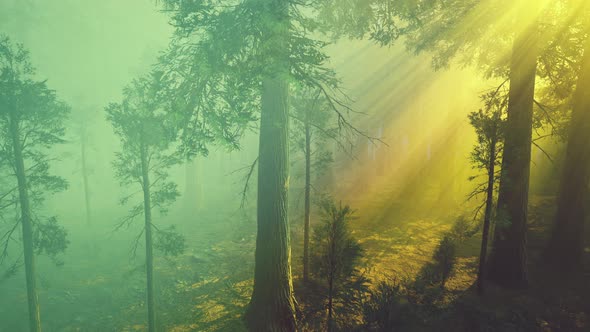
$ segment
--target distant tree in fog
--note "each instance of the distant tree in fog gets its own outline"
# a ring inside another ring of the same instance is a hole
[[[294,151],[303,155],[304,161],[304,222],[303,271],[304,282],[309,280],[309,251],[311,210],[312,172],[317,180],[326,171],[333,160],[332,152],[327,145],[330,139],[340,142],[338,127],[334,122],[334,117],[327,104],[327,100],[323,97],[318,89],[301,87],[293,93],[292,106],[290,113],[292,128],[290,132],[291,146]]]
[[[37,80],[35,71],[30,62],[29,54],[22,45],[12,43],[8,37],[0,35],[0,166],[2,189],[0,189],[0,264],[5,262],[9,257],[9,249],[12,242],[16,240],[17,228],[21,229],[29,314],[30,331],[41,331],[40,311],[36,283],[35,254],[45,254],[55,259],[57,255],[65,250],[68,244],[65,229],[58,224],[55,217],[42,217],[39,213],[40,207],[47,195],[67,189],[67,183],[64,179],[50,174],[50,162],[56,159],[50,157],[50,148],[64,142],[64,122],[69,112],[69,107],[57,98],[55,91],[49,89],[45,81]],[[8,270],[11,275],[20,264],[20,258]]]
[[[137,194],[142,194],[130,211],[129,215],[118,224],[117,228],[127,226],[140,216],[144,217],[144,225],[134,244],[134,253],[142,234],[145,236],[147,293],[148,327],[149,332],[157,331],[153,269],[154,260],[153,249],[160,249],[164,254],[177,255],[183,252],[185,246],[183,237],[171,226],[165,229],[157,227],[153,222],[152,213],[153,209],[159,209],[161,214],[165,214],[170,204],[174,202],[179,195],[176,184],[169,179],[168,169],[183,161],[175,146],[178,140],[178,124],[166,110],[169,101],[160,98],[158,86],[159,74],[153,73],[147,77],[136,79],[124,89],[122,103],[111,103],[106,109],[107,117],[121,141],[121,151],[117,153],[114,168],[122,186],[127,187],[134,186],[140,190],[124,197],[120,203],[125,204],[133,201]],[[157,232],[154,239],[153,232]]]

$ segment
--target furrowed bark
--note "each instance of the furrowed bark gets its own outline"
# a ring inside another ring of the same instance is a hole
[[[258,171],[257,232],[255,258],[254,285],[251,300],[245,316],[248,327],[252,332],[289,332],[296,331],[295,304],[292,281],[290,236],[288,218],[289,155],[288,132],[289,56],[288,52],[289,26],[289,0],[268,0],[262,3],[261,21],[266,25],[262,50],[267,60],[267,66],[262,81]]]
[[[585,51],[576,89],[563,170],[557,201],[557,211],[552,236],[546,251],[546,257],[553,266],[562,270],[573,270],[580,269],[584,246],[584,224],[588,216],[588,186],[590,178],[590,149],[588,145],[590,141],[590,37],[585,44]]]
[[[528,283],[527,269],[526,238],[531,149],[534,94],[538,51],[538,25],[534,23],[521,32],[514,41],[510,69],[510,83],[507,125],[506,129],[498,203],[498,220],[496,224],[492,250],[489,261],[488,278],[499,285],[509,288],[525,288]]]

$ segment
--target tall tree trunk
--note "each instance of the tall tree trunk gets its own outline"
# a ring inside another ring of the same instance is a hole
[[[536,64],[538,53],[538,25],[533,23],[519,34],[514,40],[510,69],[510,85],[507,123],[498,202],[498,220],[496,224],[494,239],[490,260],[488,277],[497,284],[510,288],[522,288],[528,285],[527,272],[526,239],[529,179],[530,172],[532,127]]]
[[[488,179],[485,212],[484,217],[484,221],[482,233],[482,240],[480,252],[479,265],[477,279],[477,290],[479,295],[483,295],[485,286],[484,284],[485,276],[485,266],[487,254],[488,241],[493,207],[493,199],[495,176],[496,148],[497,143],[496,139],[492,139],[490,146],[489,155],[490,160],[487,169]]]
[[[311,206],[310,202],[311,184],[311,128],[309,110],[306,114],[305,125],[305,193],[304,230],[304,242],[303,265],[303,278],[306,283],[309,279],[309,253],[310,231],[310,212]]]
[[[151,202],[149,172],[149,164],[147,154],[147,149],[142,143],[141,150],[142,183],[144,198],[144,209],[145,225],[144,231],[145,235],[146,257],[147,296],[148,322],[148,332],[156,332],[155,304],[154,293],[153,266],[152,225]]]
[[[271,332],[296,331],[295,310],[291,272],[291,255],[288,219],[288,201],[287,197],[289,181],[288,176],[288,114],[287,103],[288,85],[285,79],[266,79],[263,84],[262,107],[260,131],[258,175],[258,198],[257,207],[258,221],[255,258],[254,288],[247,316],[251,331]]]
[[[18,121],[17,116],[13,114],[10,120],[10,126],[13,148],[16,173],[18,185],[20,207],[21,209],[21,219],[26,279],[30,331],[35,332],[41,332],[41,328],[40,311],[36,286],[36,272],[34,250],[34,245],[32,223],[26,176]]]
[[[86,218],[87,224],[91,225],[91,216],[90,195],[90,191],[88,178],[87,155],[86,156],[87,142],[86,131],[84,128],[83,131],[81,141],[81,157],[83,184],[84,196],[85,202]]]
[[[261,9],[261,21],[267,25],[264,30],[265,39],[261,49],[267,60],[262,86],[259,144],[257,215],[257,232],[255,256],[254,286],[252,296],[245,318],[251,331],[262,332],[289,332],[296,331],[295,305],[291,271],[291,252],[288,216],[289,159],[288,130],[288,102],[289,58],[287,41],[289,36],[289,0],[265,0]]]
[[[563,171],[557,201],[557,210],[553,232],[546,254],[550,263],[561,270],[572,270],[580,267],[584,244],[584,224],[588,216],[588,188],[590,177],[590,149],[588,145],[590,141],[590,38],[588,38],[585,45],[585,51],[576,89]]]

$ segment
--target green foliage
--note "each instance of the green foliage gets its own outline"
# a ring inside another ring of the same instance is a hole
[[[469,120],[477,136],[477,142],[470,155],[470,160],[473,169],[478,171],[478,174],[469,178],[470,181],[478,181],[474,189],[468,196],[469,200],[482,195],[486,195],[488,189],[490,176],[493,176],[493,183],[495,192],[499,184],[504,143],[504,135],[506,123],[508,100],[508,91],[504,86],[506,82],[504,82],[496,89],[482,95],[481,98],[485,106],[477,112],[473,112],[468,115]],[[475,220],[482,210],[483,205],[480,205],[475,212]],[[490,166],[492,163],[494,167],[494,174],[490,174],[491,171]]]
[[[367,329],[375,331],[396,331],[404,327],[410,319],[409,305],[403,288],[398,283],[380,282],[369,294],[369,299],[363,304],[363,319]]]
[[[186,247],[186,243],[184,236],[177,231],[175,226],[171,226],[166,229],[157,229],[154,247],[165,255],[168,256],[179,256],[185,251]]]
[[[328,144],[330,140],[342,144],[339,130],[333,113],[328,106],[328,102],[325,97],[321,95],[321,91],[309,88],[301,87],[294,89],[292,98],[290,139],[292,149],[305,158],[306,142],[306,127],[309,127],[311,158],[311,167],[316,178],[320,178],[325,172],[333,161],[333,154]]]
[[[473,222],[473,220],[468,219],[465,215],[460,215],[453,224],[451,229],[448,234],[450,238],[459,243],[464,241],[474,236],[479,230],[479,225]]]
[[[447,281],[452,275],[453,271],[456,261],[456,244],[453,239],[449,236],[445,236],[441,241],[438,246],[433,255],[434,263],[435,261],[434,270],[435,275],[436,273],[436,277],[440,282],[442,288]]]
[[[113,126],[115,132],[121,139],[122,150],[116,153],[116,158],[114,162],[115,174],[123,186],[138,185],[142,189],[142,169],[141,156],[143,148],[148,160],[147,170],[150,177],[150,195],[152,208],[158,208],[161,213],[166,213],[169,206],[179,195],[176,184],[169,180],[168,169],[184,160],[176,149],[175,144],[178,138],[178,124],[172,113],[166,112],[167,102],[158,92],[159,77],[156,72],[146,77],[134,80],[129,86],[124,89],[124,97],[122,103],[112,103],[106,107],[107,118]],[[134,206],[123,223],[128,223],[143,213],[143,196],[140,204]],[[142,191],[137,191],[122,198],[121,203],[126,204]]]
[[[69,243],[67,236],[67,232],[63,227],[59,225],[55,217],[51,217],[44,222],[37,222],[34,234],[34,246],[36,249],[37,254],[45,254],[53,259],[59,254],[65,251]]]
[[[480,96],[485,106],[477,112],[473,112],[468,115],[469,120],[477,135],[477,142],[471,154],[471,161],[474,168],[487,170],[491,160],[490,151],[493,144],[495,152],[494,164],[498,166],[501,164],[506,113],[508,102],[508,93],[502,86],[498,89]]]
[[[46,218],[39,214],[43,202],[48,195],[67,189],[68,185],[65,179],[51,174],[50,163],[56,159],[48,156],[48,150],[58,144],[64,143],[65,130],[64,125],[70,110],[68,105],[58,99],[56,93],[47,86],[46,81],[38,81],[36,72],[30,61],[29,54],[22,44],[15,44],[6,36],[0,34],[0,169],[2,188],[0,192],[0,231],[3,235],[0,239],[0,264],[7,258],[10,245],[16,239],[15,234],[21,219],[19,195],[16,173],[15,142],[20,146],[24,165],[27,184],[26,192],[29,199],[35,241],[34,245],[38,254],[46,254],[55,259],[56,255],[64,251],[68,245],[67,234],[64,228],[58,225],[55,217]],[[18,136],[15,141],[11,130],[13,126],[18,128]],[[18,264],[8,268],[12,271]]]
[[[337,206],[331,199],[325,199],[321,205],[323,222],[315,228],[310,256],[311,270],[323,308],[327,308],[331,295],[334,317],[334,324],[342,328],[351,325],[362,310],[362,298],[367,289],[367,280],[360,270],[363,250],[352,234],[349,224],[353,217],[353,210],[348,206]]]
[[[328,59],[325,49],[328,43],[318,37],[314,13],[322,7],[318,2],[284,1],[222,1],[218,0],[201,2],[174,0],[165,0],[164,5],[172,14],[171,21],[176,30],[174,39],[165,55],[161,58],[160,65],[166,81],[165,85],[175,100],[181,100],[186,107],[181,109],[187,127],[183,140],[190,140],[191,136],[214,138],[220,143],[235,148],[240,135],[257,119],[256,112],[260,109],[261,83],[264,77],[272,77],[281,73],[288,76],[289,81],[311,89],[319,89],[323,97],[336,100],[339,94],[339,81],[334,72],[326,66]],[[342,116],[346,109],[341,101],[330,106],[333,110],[339,108]],[[278,34],[286,34],[286,38],[272,38]]]
[[[471,66],[477,68],[487,78],[507,78],[510,68],[510,56],[515,35],[531,24],[536,28],[544,41],[537,65],[536,102],[534,117],[534,129],[550,128],[550,136],[565,137],[565,130],[583,51],[581,45],[587,32],[584,26],[590,12],[583,9],[584,1],[563,0],[544,2],[541,9],[535,9],[537,1],[515,1],[503,0],[491,1],[469,0],[414,1],[402,0],[357,0],[345,1],[329,0],[323,2],[317,18],[325,30],[336,31],[336,36],[344,35],[353,38],[369,38],[382,46],[391,45],[401,39],[405,41],[406,46],[411,52],[431,54],[433,66],[437,69],[446,68],[455,63],[461,66]]]
[[[457,244],[469,237],[473,235],[476,229],[472,226],[463,218],[459,218],[452,230],[448,232],[442,237],[432,256],[432,261],[423,266],[414,283],[413,289],[430,299],[434,301],[441,297],[446,283],[453,275],[456,262],[456,252]]]
[[[362,250],[359,244],[353,237],[348,225],[353,216],[353,210],[348,206],[337,206],[332,200],[326,200],[321,204],[322,214],[322,223],[315,228],[314,235],[312,263],[314,273],[317,277],[322,279],[331,278],[337,283],[341,282],[351,277],[357,270],[359,261],[362,256]]]

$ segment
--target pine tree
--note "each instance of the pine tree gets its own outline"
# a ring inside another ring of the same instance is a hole
[[[497,188],[497,181],[498,175],[497,169],[501,164],[504,118],[507,105],[507,97],[502,84],[499,88],[482,96],[485,106],[477,112],[472,112],[469,116],[470,123],[474,127],[477,137],[477,143],[474,148],[471,155],[472,168],[485,171],[485,182],[478,184],[475,190],[471,193],[469,198],[472,198],[485,193],[483,227],[477,278],[477,286],[478,292],[481,296],[484,291],[486,261],[489,236],[493,216],[494,204],[494,194]],[[475,180],[478,177],[472,177],[471,180]],[[478,208],[477,215],[480,208]]]
[[[360,260],[362,256],[362,248],[353,236],[349,224],[353,216],[353,210],[348,206],[337,206],[332,200],[328,199],[321,202],[322,215],[322,223],[315,229],[313,247],[311,258],[312,273],[315,279],[319,281],[324,290],[327,313],[326,323],[327,331],[334,331],[337,327],[337,318],[344,319],[349,315],[354,316],[355,301],[349,295],[354,292],[354,288],[361,288],[366,281],[359,271]]]
[[[294,152],[303,154],[304,164],[304,222],[303,271],[303,281],[309,281],[309,255],[311,224],[312,182],[312,173],[315,179],[319,179],[333,160],[332,153],[327,146],[327,140],[334,140],[339,143],[338,129],[332,121],[333,115],[326,104],[326,99],[321,97],[321,92],[316,89],[307,89],[303,88],[294,92],[293,107],[290,114],[292,121],[291,140],[293,144]]]
[[[127,226],[140,216],[144,218],[142,230],[134,245],[135,249],[142,234],[145,235],[148,331],[153,332],[157,330],[156,317],[157,313],[154,274],[154,248],[159,249],[165,254],[179,255],[184,249],[184,238],[176,232],[173,226],[163,229],[155,225],[152,215],[153,209],[159,209],[161,214],[165,214],[169,205],[174,202],[179,195],[176,184],[168,179],[168,169],[182,161],[175,147],[178,137],[178,127],[176,121],[166,110],[168,105],[158,94],[157,84],[159,76],[155,73],[147,77],[134,80],[124,91],[124,100],[120,103],[111,103],[106,109],[107,117],[121,141],[122,150],[116,154],[114,165],[117,177],[123,186],[137,185],[141,190],[142,196],[138,203],[132,207],[128,216],[121,221],[117,228]],[[121,203],[126,204],[135,197],[136,192],[122,198]]]
[[[589,197],[588,188],[590,177],[590,150],[587,145],[590,140],[590,97],[588,93],[590,86],[590,38],[586,37],[584,51],[572,104],[572,114],[570,123],[568,127],[568,137],[565,158],[557,200],[557,209],[553,232],[546,253],[548,260],[553,266],[566,271],[572,271],[580,268],[584,244],[584,224],[588,216],[588,201]],[[581,13],[586,14],[584,8]]]
[[[10,178],[9,190],[0,194],[0,198],[3,216],[11,214],[5,208],[17,207],[12,224],[0,239],[3,249],[0,255],[0,264],[8,257],[8,250],[18,225],[22,227],[22,240],[28,303],[30,331],[41,332],[41,319],[36,280],[36,254],[46,254],[54,258],[66,249],[68,242],[65,229],[58,225],[56,217],[43,218],[39,214],[39,208],[46,195],[67,189],[67,183],[64,179],[51,175],[48,148],[64,142],[64,122],[69,112],[69,107],[58,99],[55,92],[47,87],[46,81],[38,81],[29,59],[29,54],[21,44],[13,44],[6,35],[0,37],[0,170]]]
[[[232,118],[224,124],[249,124],[255,119],[254,112],[260,111],[258,171],[258,223],[255,257],[254,287],[249,307],[245,316],[251,331],[296,331],[295,310],[291,271],[291,253],[289,229],[287,195],[289,184],[289,84],[293,82],[319,89],[337,115],[338,121],[346,131],[352,128],[346,118],[346,109],[337,92],[339,83],[333,71],[326,67],[325,41],[314,38],[317,26],[310,20],[318,7],[317,3],[286,0],[262,0],[195,2],[168,0],[163,3],[172,14],[172,21],[177,33],[176,38],[166,59],[167,72],[180,72],[181,81],[187,82],[185,92],[195,99],[195,103],[209,112],[220,112]],[[239,137],[242,131],[229,132],[232,138]]]

